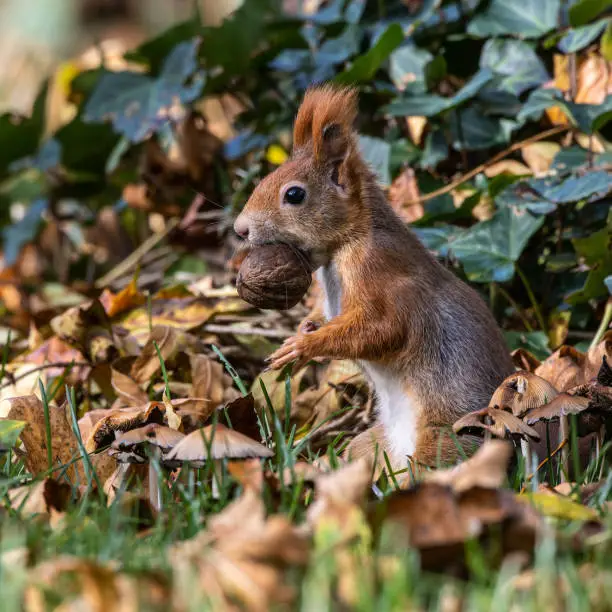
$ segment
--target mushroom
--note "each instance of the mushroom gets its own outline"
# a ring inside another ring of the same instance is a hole
[[[163,424],[165,416],[165,409],[162,403],[154,402],[143,407],[139,407],[123,409],[117,409],[109,411],[108,415],[102,418],[95,423],[85,444],[85,447],[88,453],[92,453],[112,444],[118,434],[138,428],[151,423]]]
[[[130,431],[119,436],[112,444],[109,452],[120,464],[127,465],[133,463],[140,464],[149,462],[148,470],[149,492],[151,505],[159,512],[161,508],[161,493],[155,468],[152,459],[154,458],[160,463],[163,456],[178,444],[186,436],[182,433],[168,427],[153,423]]]
[[[569,469],[569,449],[566,441],[569,441],[569,427],[568,416],[571,414],[579,414],[588,409],[589,401],[587,398],[569,394],[564,392],[559,394],[549,402],[541,406],[532,409],[524,416],[524,420],[529,426],[539,421],[549,421],[559,419],[560,424],[559,445],[564,445],[561,450],[561,459],[563,468],[560,481],[565,482]]]
[[[543,405],[556,396],[558,392],[552,384],[543,378],[530,372],[522,370],[512,374],[505,379],[494,392],[490,402],[490,406],[510,409],[514,416],[520,417],[531,409]]]
[[[510,439],[515,442],[520,441],[521,452],[524,459],[526,478],[532,471],[529,441],[540,441],[540,436],[538,432],[508,411],[493,407],[488,407],[481,410],[472,412],[467,414],[454,423],[453,429],[458,435],[469,434],[486,437],[486,432],[500,439]]]
[[[201,467],[208,461],[213,461],[213,495],[217,490],[219,477],[218,470],[221,461],[225,458],[231,459],[266,458],[274,455],[272,450],[256,441],[219,423],[217,423],[195,430],[183,438],[165,457],[165,464],[171,467],[176,467],[183,463],[187,463],[194,467]]]
[[[589,403],[586,413],[594,416],[598,419],[596,424],[598,429],[597,433],[595,458],[598,460],[606,435],[606,420],[612,413],[612,369],[608,363],[607,356],[603,355],[600,367],[596,377],[592,379],[587,383],[574,388],[569,391],[570,395],[587,398]],[[589,434],[593,431],[592,427],[589,431]]]

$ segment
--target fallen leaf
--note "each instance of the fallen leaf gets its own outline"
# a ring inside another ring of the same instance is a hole
[[[123,357],[114,361],[111,365],[111,383],[112,387],[124,406],[128,407],[139,406],[147,403],[148,397],[141,387],[130,375],[135,361],[135,357]]]
[[[20,436],[26,452],[25,463],[29,472],[33,475],[45,472],[49,469],[47,453],[47,440],[44,408],[40,399],[33,395],[9,399],[10,409],[7,416],[11,419],[25,421],[29,423]],[[79,456],[77,444],[66,415],[66,409],[51,403],[49,407],[49,414],[53,467],[66,465]],[[66,474],[72,482],[76,484],[77,471],[82,482],[84,477],[82,462],[79,461],[67,468]]]
[[[99,298],[109,318],[112,318],[117,315],[146,303],[146,298],[143,294],[139,292],[136,277],[134,277],[128,285],[117,294],[113,293],[106,287]]]
[[[69,309],[51,320],[50,325],[58,337],[70,345],[77,348],[94,363],[108,363],[118,356],[118,352],[114,344],[114,340],[110,323],[102,305],[98,300],[93,300]]]
[[[425,481],[447,486],[457,493],[461,493],[475,487],[495,489],[500,488],[506,480],[508,466],[513,453],[513,448],[510,443],[499,440],[491,440],[484,443],[472,457],[450,469],[433,471],[426,474]]]
[[[401,218],[407,223],[413,222],[421,218],[424,213],[423,205],[419,202],[420,198],[420,192],[413,168],[406,168],[393,182],[389,190],[389,201],[392,207]]]
[[[527,504],[531,504],[541,513],[546,516],[554,518],[572,521],[587,521],[598,520],[598,515],[593,509],[573,501],[569,498],[562,495],[550,495],[546,493],[537,492],[525,493],[517,497],[518,500]]]

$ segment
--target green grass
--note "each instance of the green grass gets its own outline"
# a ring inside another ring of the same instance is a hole
[[[368,532],[356,538],[348,546],[355,558],[357,598],[352,610],[396,611],[411,609],[428,611],[465,610],[559,610],[561,596],[566,610],[610,609],[605,602],[612,602],[612,580],[605,580],[606,572],[612,572],[609,552],[612,542],[607,532],[594,544],[573,549],[547,537],[536,549],[533,565],[536,577],[533,588],[523,592],[515,587],[514,580],[523,567],[516,559],[507,558],[500,568],[491,567],[489,554],[474,541],[465,546],[469,578],[462,580],[443,574],[426,573],[420,570],[418,552],[407,548],[401,539],[383,529],[380,539],[371,545]],[[213,496],[210,467],[184,470],[177,480],[162,488],[163,512],[139,527],[139,518],[121,502],[122,495],[109,507],[101,496],[89,494],[96,488],[97,476],[73,421],[73,427],[80,453],[73,461],[84,461],[86,480],[81,490],[73,489],[73,502],[59,528],[52,528],[48,522],[31,518],[5,503],[6,509],[0,513],[0,587],[2,612],[21,611],[21,603],[27,582],[27,568],[17,563],[4,561],[23,548],[27,549],[33,564],[65,555],[74,555],[103,564],[113,562],[120,571],[132,576],[154,574],[172,582],[174,569],[168,557],[169,548],[175,543],[192,537],[205,528],[207,518],[219,512],[242,493],[240,485],[229,475],[225,464],[218,499]],[[304,484],[282,482],[285,468],[292,469],[298,459],[309,457],[308,438],[295,442],[295,430],[284,426],[271,403],[259,422],[264,438],[273,442],[276,456],[265,461],[265,467],[280,477],[282,484],[279,494],[265,484],[263,497],[269,513],[285,514],[297,523],[302,523],[313,493],[304,491]],[[337,532],[324,530],[315,534],[312,556],[307,568],[289,571],[287,581],[296,587],[297,597],[291,609],[311,611],[344,609],[338,602],[337,583],[345,569],[338,567],[334,551],[338,549]],[[24,482],[34,483],[21,463],[7,456],[0,460],[0,498],[6,501],[9,488]],[[190,610],[215,609],[195,579],[190,592]],[[608,479],[591,504],[600,511],[612,496],[612,478]],[[394,558],[395,570],[376,580],[373,568],[378,559]],[[395,477],[382,476],[376,484],[378,495],[388,496],[396,489]],[[582,525],[568,521],[557,521],[553,526],[568,539]],[[581,485],[595,480],[601,467],[592,462],[576,481]],[[516,471],[507,484],[518,492],[524,477],[520,460]],[[58,605],[67,595],[59,588],[47,594],[47,601]],[[585,580],[580,567],[587,561],[593,565],[591,580]],[[69,390],[67,394],[74,420],[76,416],[75,392]],[[332,464],[337,462],[337,448],[331,446],[326,450]],[[567,585],[567,594],[554,584],[560,578]],[[449,607],[457,596],[461,596],[462,608]],[[286,405],[277,408],[282,413],[292,405],[288,395]],[[604,458],[603,475],[610,474],[608,461]],[[159,467],[158,477],[165,481],[168,474]],[[541,469],[540,479],[549,478],[548,469]],[[64,470],[55,472],[59,480],[65,480]],[[597,608],[594,598],[604,602]]]

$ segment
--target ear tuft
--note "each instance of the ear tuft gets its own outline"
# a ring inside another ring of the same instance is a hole
[[[318,161],[342,158],[346,153],[351,143],[353,126],[357,113],[357,93],[355,89],[349,88],[340,88],[330,85],[325,85],[308,90],[298,112],[294,128],[294,146],[297,150],[311,144],[314,157]]]

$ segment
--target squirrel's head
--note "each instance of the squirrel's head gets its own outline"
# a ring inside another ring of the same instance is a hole
[[[359,184],[364,171],[353,130],[353,123],[357,114],[356,92],[351,89],[338,89],[328,85],[308,90],[298,112],[294,127],[292,158],[262,180],[255,189],[234,225],[235,232],[255,245],[273,242],[284,242],[300,248],[308,254],[315,267],[327,264],[336,250],[350,237],[353,221],[359,218]]]

